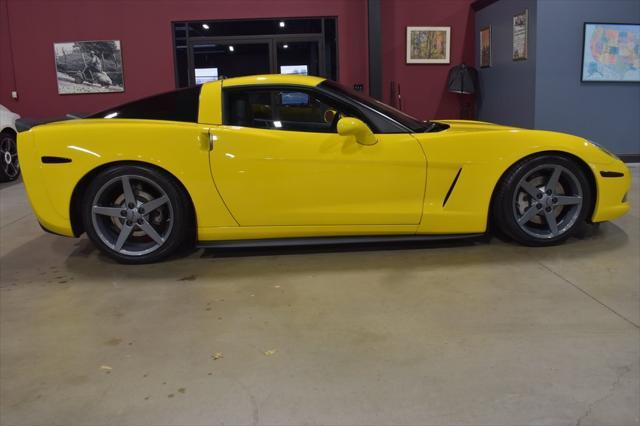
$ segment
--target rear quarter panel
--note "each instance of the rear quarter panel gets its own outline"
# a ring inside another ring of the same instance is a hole
[[[70,202],[74,189],[83,177],[100,166],[120,162],[137,162],[153,165],[171,174],[183,184],[192,200],[196,212],[198,227],[225,226],[237,226],[218,195],[212,180],[209,165],[208,136],[209,127],[201,124],[145,120],[125,120],[84,119],[38,126],[19,135],[19,148],[25,182],[31,203],[41,223],[50,230],[65,235],[72,235],[70,224]],[[54,164],[42,164],[41,156],[54,156],[72,159],[70,163]]]

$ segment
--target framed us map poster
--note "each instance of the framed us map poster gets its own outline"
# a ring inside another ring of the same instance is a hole
[[[640,24],[584,23],[583,55],[581,81],[586,82],[640,82]]]

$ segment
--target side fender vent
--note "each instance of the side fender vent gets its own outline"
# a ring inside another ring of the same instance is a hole
[[[445,207],[450,196],[454,189],[455,185],[456,185],[462,170],[462,168],[460,168],[455,176],[447,193],[444,199],[443,204],[443,208]]]

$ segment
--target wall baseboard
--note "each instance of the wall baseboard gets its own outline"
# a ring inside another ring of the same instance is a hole
[[[640,163],[640,154],[619,154],[618,157],[623,161],[626,163]]]

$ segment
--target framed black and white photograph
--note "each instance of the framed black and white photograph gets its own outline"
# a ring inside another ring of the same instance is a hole
[[[521,13],[513,16],[513,61],[524,60],[528,59],[528,9],[526,9]]]
[[[119,40],[100,40],[98,41],[83,41],[54,43],[54,50],[58,89],[58,94],[77,94],[123,92],[124,88],[121,47]]]
[[[406,63],[411,64],[450,64],[450,51],[451,27],[446,27],[407,27],[407,42]]]

